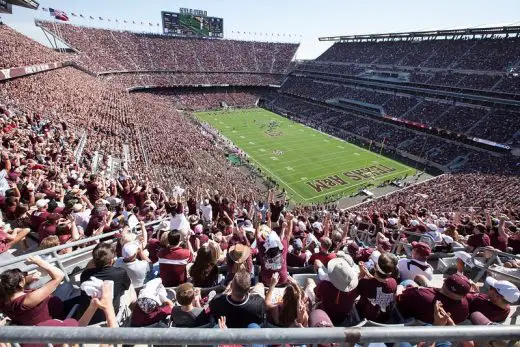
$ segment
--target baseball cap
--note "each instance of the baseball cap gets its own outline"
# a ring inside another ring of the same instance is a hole
[[[138,248],[139,248],[137,243],[133,242],[129,242],[124,245],[122,249],[122,255],[124,259],[127,259],[132,257],[136,255]]]
[[[458,274],[453,274],[446,278],[444,282],[444,286],[451,292],[458,295],[464,296],[469,293],[470,289],[471,289],[471,285],[469,281],[465,276]]]
[[[294,249],[297,250],[301,250],[303,248],[303,244],[301,240],[302,239],[295,239],[292,244]]]
[[[251,221],[249,220],[245,220],[243,224],[243,229],[247,232],[254,232],[255,230]]]
[[[36,202],[36,207],[39,208],[43,208],[51,201],[48,199],[41,199]]]
[[[486,283],[488,284],[496,290],[508,303],[513,304],[519,300],[520,296],[520,292],[516,286],[512,283],[508,281],[504,280],[496,280],[495,278],[488,276],[486,279]]]
[[[438,228],[437,225],[433,224],[434,223],[430,223],[428,224],[427,225],[427,229],[430,231],[437,231]]]
[[[196,234],[202,234],[203,230],[203,226],[201,224],[197,224],[194,228],[195,235]]]
[[[423,242],[419,242],[414,241],[412,244],[413,249],[414,249],[422,256],[429,256],[431,253],[431,247],[427,244]]]

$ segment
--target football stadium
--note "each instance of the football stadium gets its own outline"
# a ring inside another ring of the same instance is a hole
[[[133,1],[0,0],[0,347],[109,345],[138,346],[290,346],[449,347],[520,346],[520,45],[519,4],[511,0],[412,3],[401,0],[376,5],[326,0],[318,7],[308,2],[252,2],[199,0],[175,5],[159,0],[143,4]]]

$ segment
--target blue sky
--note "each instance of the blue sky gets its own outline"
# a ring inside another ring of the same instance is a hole
[[[318,42],[318,37],[324,36],[438,29],[445,29],[494,25],[520,24],[520,0],[395,0],[391,1],[375,0],[354,1],[350,0],[264,0],[260,1],[244,0],[184,0],[178,1],[154,0],[40,0],[40,7],[50,7],[66,11],[74,24],[111,28],[116,28],[115,18],[121,19],[159,23],[161,10],[177,11],[181,7],[207,10],[209,16],[224,17],[225,37],[230,38],[253,39],[254,36],[238,36],[232,32],[276,33],[291,35],[291,40],[302,42],[296,58],[301,59],[312,59],[322,53],[331,44]],[[42,43],[46,43],[45,35],[35,28],[33,20],[36,17],[49,19],[49,14],[40,10],[33,11],[18,7],[13,7],[13,15],[3,15],[2,20],[7,24]],[[113,22],[84,20],[70,16],[71,12],[96,17],[111,18]],[[137,26],[125,28],[138,31],[145,27]],[[256,36],[259,40],[263,36]]]

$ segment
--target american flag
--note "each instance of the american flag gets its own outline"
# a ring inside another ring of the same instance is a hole
[[[68,15],[63,11],[51,8],[49,8],[50,15],[56,19],[64,21],[69,21]]]

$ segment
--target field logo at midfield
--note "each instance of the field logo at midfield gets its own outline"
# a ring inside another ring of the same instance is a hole
[[[320,192],[331,188],[349,184],[342,176],[349,178],[350,180],[359,181],[369,178],[377,177],[396,170],[395,169],[379,164],[368,167],[346,172],[345,172],[340,175],[329,176],[329,177],[306,182],[306,184],[313,188],[315,192]]]
[[[273,154],[276,155],[278,155],[279,156],[284,154],[284,152],[280,150],[273,150]]]

